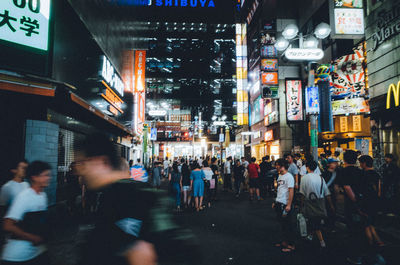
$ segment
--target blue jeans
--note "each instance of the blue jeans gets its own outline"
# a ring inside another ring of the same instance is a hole
[[[173,189],[176,194],[175,193],[176,197],[176,205],[177,207],[181,205],[181,193],[180,184],[178,183],[173,183]]]

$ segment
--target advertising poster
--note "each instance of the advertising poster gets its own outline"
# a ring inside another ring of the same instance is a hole
[[[302,121],[303,119],[303,115],[302,94],[302,85],[301,80],[286,80],[286,93],[287,117],[287,121]]]
[[[361,151],[361,154],[364,155],[369,155],[369,140],[367,139],[355,139],[356,150]]]
[[[333,115],[356,114],[359,113],[363,113],[370,112],[370,108],[368,102],[363,98],[352,98],[350,99],[346,99],[334,101],[332,101],[332,109]]]
[[[261,57],[266,58],[276,58],[278,55],[278,53],[276,49],[273,45],[262,45],[260,53],[261,53]]]
[[[260,121],[262,118],[261,113],[260,115],[261,109],[260,105],[261,99],[261,97],[257,97],[259,98],[255,99],[252,105],[251,112],[251,123],[252,125]]]
[[[151,128],[150,139],[152,141],[157,141],[157,128]]]
[[[268,71],[278,71],[278,60],[276,59],[261,59],[261,70]]]
[[[277,85],[278,83],[278,73],[276,72],[265,72],[261,74],[262,80],[262,84],[265,85]]]
[[[307,87],[306,90],[306,114],[318,114],[319,112],[319,98],[318,87],[313,86],[311,87]]]
[[[335,8],[363,8],[363,0],[333,0],[335,5]]]

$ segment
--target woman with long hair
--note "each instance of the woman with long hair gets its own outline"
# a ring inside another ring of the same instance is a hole
[[[174,162],[172,168],[172,172],[169,172],[169,180],[172,186],[173,191],[175,194],[176,199],[176,203],[177,211],[180,211],[181,201],[182,180],[182,179],[180,171],[179,173],[178,163],[176,162]]]
[[[204,209],[201,205],[202,205],[204,193],[204,185],[205,175],[199,164],[195,161],[192,166],[192,171],[190,176],[191,182],[191,187],[193,190],[193,196],[195,199],[195,207],[197,212]]]
[[[190,191],[191,180],[190,179],[191,171],[185,159],[182,163],[181,171],[182,175],[182,181],[183,199],[183,203],[185,208],[187,208],[189,205],[191,200]]]

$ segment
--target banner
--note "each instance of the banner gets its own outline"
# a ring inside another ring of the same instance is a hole
[[[135,51],[135,92],[145,92],[145,73],[146,55],[146,51],[142,50],[139,50]]]
[[[342,100],[332,101],[332,111],[333,115],[337,115],[354,114],[370,112],[370,108],[368,102],[363,98],[353,98],[349,99],[346,99]]]
[[[303,116],[302,89],[302,85],[301,80],[286,80],[286,89],[287,121],[302,121],[304,120]]]

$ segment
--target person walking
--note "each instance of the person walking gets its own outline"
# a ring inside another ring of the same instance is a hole
[[[244,175],[245,169],[240,160],[236,160],[236,161],[233,172],[234,182],[235,189],[236,193],[236,198],[239,198],[241,189],[241,185],[244,181]]]
[[[303,212],[306,218],[308,219],[311,232],[315,234],[319,241],[321,249],[327,247],[322,234],[322,228],[323,222],[327,215],[325,203],[325,198],[329,203],[329,205],[332,211],[334,211],[334,207],[330,196],[330,192],[328,188],[324,179],[318,174],[314,173],[314,172],[318,166],[317,162],[310,160],[306,162],[307,172],[309,173],[302,177],[300,188],[300,192],[303,196]]]
[[[396,199],[399,194],[398,187],[400,180],[400,171],[396,163],[395,157],[391,154],[385,154],[385,164],[383,167],[383,200],[386,207],[386,214],[389,216],[395,216],[396,208]]]
[[[204,185],[205,175],[200,166],[197,162],[193,162],[192,169],[190,177],[191,181],[191,188],[193,191],[193,196],[195,200],[195,207],[197,212],[203,209],[202,205],[203,201],[204,191]]]
[[[204,173],[205,177],[204,183],[205,187],[204,200],[206,205],[210,208],[211,206],[211,196],[210,183],[212,179],[213,175],[213,172],[208,163],[207,160],[203,160],[203,167],[202,169]]]
[[[10,206],[4,218],[3,230],[9,235],[4,246],[1,258],[4,265],[20,264],[35,265],[50,264],[45,243],[46,238],[49,233],[49,228],[46,220],[48,203],[46,194],[44,190],[49,184],[51,176],[50,165],[44,162],[39,161],[35,161],[30,164],[26,170],[26,176],[31,186],[25,189],[18,194]]]
[[[181,200],[182,180],[182,176],[180,172],[179,173],[178,163],[176,162],[174,162],[172,167],[172,171],[169,174],[169,175],[168,179],[172,186],[173,192],[175,193],[176,209],[178,212],[181,211]]]
[[[362,179],[364,184],[362,195],[361,204],[361,208],[362,212],[367,214],[365,222],[365,232],[370,246],[376,245],[381,247],[385,245],[379,236],[375,229],[374,225],[378,210],[379,202],[379,194],[380,176],[373,168],[373,158],[367,155],[363,155],[358,158],[360,166],[363,171],[363,175]]]
[[[267,196],[268,195],[272,193],[273,181],[273,176],[272,178],[270,172],[272,169],[272,165],[270,161],[269,160],[270,158],[268,154],[267,156],[266,156],[262,158],[262,162],[260,164],[260,185],[263,189],[263,192],[265,192]]]
[[[287,154],[285,157],[289,164],[288,172],[294,177],[295,183],[295,189],[297,190],[299,187],[300,182],[299,177],[299,171],[296,164],[295,164],[293,156],[291,154]]]
[[[169,170],[170,164],[168,160],[168,157],[166,157],[166,158],[163,162],[163,170],[165,178],[167,178],[169,174]]]
[[[277,191],[277,196],[272,206],[276,213],[278,222],[280,223],[282,231],[282,241],[274,245],[277,247],[280,247],[283,252],[290,252],[295,250],[295,246],[293,238],[294,234],[291,223],[292,211],[293,213],[292,205],[294,194],[294,178],[288,171],[289,165],[287,160],[283,159],[278,159],[275,163],[276,168],[279,174],[277,182],[278,186]]]
[[[250,195],[250,201],[253,201],[254,199],[254,193],[255,193],[257,197],[257,201],[261,201],[260,192],[260,182],[259,177],[260,169],[259,165],[254,162],[256,162],[256,158],[254,157],[251,158],[251,162],[248,166],[249,181]]]
[[[364,242],[364,226],[362,222],[364,213],[363,215],[359,204],[360,194],[362,194],[363,185],[362,172],[356,165],[357,159],[357,153],[352,150],[348,150],[344,153],[343,158],[344,162],[343,167],[338,173],[337,178],[337,183],[345,193],[345,218],[349,235],[349,251],[347,261],[353,264],[362,264],[362,258]]]
[[[323,172],[321,176],[323,177],[326,183],[331,195],[331,200],[335,208],[336,208],[336,196],[337,190],[335,189],[337,181],[338,160],[334,158],[329,158],[327,161],[327,167],[326,171]],[[327,222],[327,226],[331,232],[335,232],[335,226],[336,216],[335,211],[332,211],[330,207],[327,207],[327,216],[328,214]],[[313,172],[319,174],[316,172],[317,170]]]
[[[182,164],[181,170],[182,176],[182,183],[183,197],[184,207],[187,208],[190,204],[191,197],[190,194],[190,176],[191,172],[188,165],[186,161],[185,160]]]
[[[231,180],[232,176],[232,157],[228,157],[224,165],[224,190],[232,190],[232,184]]]
[[[217,199],[218,185],[219,169],[218,165],[218,161],[216,157],[213,157],[211,160],[211,165],[210,167],[213,172],[212,180],[210,182],[211,196],[213,201],[216,201]]]
[[[153,187],[159,189],[161,184],[161,172],[160,163],[156,161],[155,163],[154,161],[154,166],[152,172]]]
[[[13,177],[13,178],[2,186],[0,192],[0,213],[2,218],[7,211],[9,207],[18,194],[25,189],[29,188],[29,183],[24,181],[26,176],[26,171],[28,164],[26,160],[22,159],[16,162],[12,167],[10,171]]]

